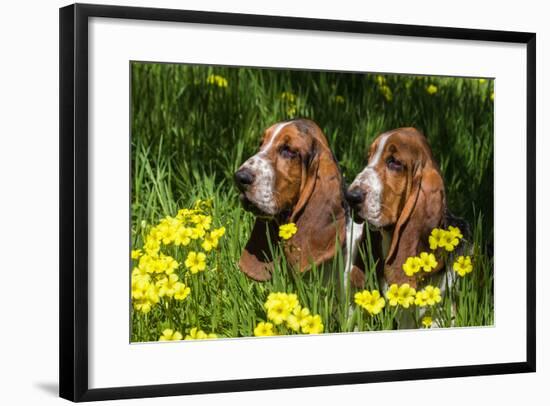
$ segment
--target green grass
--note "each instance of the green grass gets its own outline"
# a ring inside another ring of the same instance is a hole
[[[343,281],[340,274],[333,283],[323,283],[319,271],[295,276],[280,259],[272,280],[265,283],[253,282],[238,270],[237,263],[252,226],[253,217],[240,207],[232,176],[242,162],[256,151],[263,129],[278,121],[295,117],[307,117],[317,122],[326,134],[348,182],[363,168],[366,149],[379,133],[396,127],[414,126],[426,134],[444,176],[448,205],[453,212],[471,224],[475,271],[457,282],[432,313],[445,326],[451,325],[452,307],[456,304],[455,326],[477,326],[493,324],[492,262],[493,224],[493,85],[491,80],[390,75],[360,74],[157,64],[132,63],[132,191],[132,243],[134,248],[140,248],[149,229],[166,216],[174,216],[179,209],[193,206],[197,199],[212,199],[214,225],[227,227],[216,254],[209,255],[207,271],[190,276],[183,265],[188,249],[169,247],[162,249],[182,264],[175,273],[192,288],[190,296],[182,302],[162,301],[147,314],[132,310],[132,341],[157,341],[164,328],[173,328],[185,334],[194,326],[227,337],[251,336],[257,322],[267,319],[263,304],[269,292],[296,292],[302,304],[321,316],[326,332],[387,329],[394,328],[395,308],[388,306],[374,318],[358,308],[351,312],[352,292],[341,292]],[[227,88],[206,83],[212,73],[227,79]],[[367,272],[367,289],[378,289],[374,272]],[[283,91],[297,95],[293,102],[281,97]],[[438,90],[430,95],[426,88],[434,84]],[[337,269],[342,269],[341,258],[336,256]]]

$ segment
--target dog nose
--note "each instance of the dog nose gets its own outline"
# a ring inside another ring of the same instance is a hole
[[[363,202],[365,196],[365,192],[358,188],[353,188],[355,189],[347,190],[345,192],[345,197],[348,202],[352,205],[357,205]]]
[[[254,180],[254,176],[249,170],[245,169],[239,169],[235,174],[235,180],[238,186],[242,188],[252,184]]]

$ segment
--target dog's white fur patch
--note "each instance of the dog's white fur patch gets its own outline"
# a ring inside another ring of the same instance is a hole
[[[365,202],[363,202],[360,215],[373,225],[378,227],[382,226],[381,221],[382,207],[383,184],[375,168],[380,160],[388,139],[391,133],[386,133],[381,136],[379,143],[374,155],[370,159],[368,164],[363,170],[355,179],[351,185],[350,189],[358,188],[366,192]]]
[[[269,215],[276,215],[278,211],[274,190],[275,186],[275,169],[272,162],[267,159],[267,154],[273,146],[277,137],[286,126],[292,123],[291,121],[280,123],[276,126],[270,139],[257,153],[244,162],[240,169],[247,169],[253,174],[255,178],[251,193],[247,196],[254,205],[263,212]]]
[[[359,245],[363,232],[364,227],[364,223],[358,223],[354,222],[350,215],[346,220],[346,231],[345,252],[345,256],[344,281],[346,288],[349,281],[351,270],[356,257],[358,253],[358,249]]]

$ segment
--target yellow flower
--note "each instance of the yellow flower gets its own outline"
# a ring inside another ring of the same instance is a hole
[[[186,334],[185,340],[197,340],[208,339],[217,338],[217,335],[213,333],[208,334],[201,330],[196,327],[192,328],[187,336]]]
[[[430,272],[438,266],[438,263],[433,253],[422,252],[419,257],[420,261],[420,265],[422,268],[424,272]]]
[[[154,271],[155,260],[149,255],[145,254],[140,257],[138,267],[140,271],[148,273],[153,273]]]
[[[269,322],[261,322],[259,323],[258,323],[254,330],[254,335],[257,336],[271,336],[276,335],[274,331],[273,330],[273,324]]]
[[[397,306],[398,304],[399,296],[398,291],[399,293],[399,288],[397,284],[393,283],[389,288],[386,293],[386,298],[388,299],[390,307],[391,306]]]
[[[148,281],[150,280],[150,276],[149,275],[145,270],[138,267],[134,267],[132,271],[132,281],[142,279],[146,279],[144,280]]]
[[[212,230],[211,234],[213,237],[218,239],[222,237],[225,233],[225,227],[221,226],[223,227],[221,227],[217,229]]]
[[[147,277],[132,277],[131,292],[132,299],[139,300],[145,298],[147,290],[148,290],[150,283],[148,279],[150,275],[144,275]]]
[[[163,244],[168,245],[174,241],[176,233],[178,229],[179,225],[179,220],[168,216],[163,219],[157,227],[156,233],[157,239],[161,239]]]
[[[436,94],[438,90],[437,86],[430,84],[426,89],[427,93],[431,95]]]
[[[198,199],[194,204],[194,211],[202,211],[206,210],[207,211],[213,207],[213,200],[212,198],[208,198],[208,199],[201,200],[203,199]]]
[[[298,108],[294,105],[292,105],[288,107],[286,111],[288,117],[289,116],[295,116],[297,109]]]
[[[152,258],[149,264],[150,270],[153,273],[161,274],[164,273],[167,267],[167,262],[164,258],[162,253],[160,257]]]
[[[151,229],[146,239],[147,240],[151,239],[154,240],[161,241],[163,237],[161,228],[159,223],[159,225]]]
[[[310,310],[307,308],[301,308],[301,306],[297,305],[292,312],[287,318],[286,323],[287,327],[297,332],[302,327],[306,320],[309,315],[310,317]]]
[[[287,319],[293,309],[289,305],[286,301],[282,300],[273,300],[270,304],[267,314],[267,318],[272,321],[277,325],[281,324],[281,323]]]
[[[414,302],[416,306],[422,307],[426,306],[427,302],[427,300],[426,295],[424,291],[417,291],[415,297],[415,302]]]
[[[264,302],[264,306],[268,311],[275,303],[275,302],[283,299],[286,298],[286,293],[278,292],[274,292],[269,294],[267,299],[265,303]]]
[[[174,296],[175,292],[175,285],[179,278],[176,274],[171,274],[166,277],[156,282],[156,285],[158,289],[158,294],[161,298],[165,296],[170,297]]]
[[[391,89],[386,85],[382,85],[381,87],[380,85],[380,90],[383,96],[386,100],[387,102],[391,102],[393,98],[393,95]]]
[[[204,250],[208,252],[215,248],[217,248],[219,242],[219,238],[221,238],[225,233],[225,227],[221,227],[219,228],[211,231],[210,234],[205,236],[203,241],[201,245]]]
[[[379,292],[376,290],[372,290],[371,295],[370,302],[365,306],[366,310],[371,314],[375,315],[379,313],[385,305],[385,299],[381,297]]]
[[[206,81],[208,85],[209,84],[214,85],[220,88],[226,88],[228,85],[228,80],[223,77],[219,75],[216,75],[212,74],[208,76]]]
[[[147,300],[143,300],[144,299],[134,302],[134,305],[135,309],[145,314],[149,313],[151,309],[152,305],[152,303]]]
[[[132,293],[133,305],[136,310],[141,312],[145,314],[149,312],[153,306],[159,302],[160,300],[157,287],[146,279],[142,278],[137,280],[132,280]]]
[[[159,290],[157,286],[156,285],[151,283],[148,287],[145,296],[148,301],[153,305],[158,303],[160,300]]]
[[[287,224],[281,225],[279,228],[279,237],[284,238],[282,239],[287,240],[291,238],[297,232],[297,228],[295,223],[289,223]]]
[[[336,95],[334,99],[335,103],[339,104],[343,104],[345,101],[344,97],[340,95]]]
[[[438,228],[434,228],[436,229],[433,229],[430,236],[429,237],[429,241],[430,249],[435,251],[438,247],[442,247],[442,241],[446,233],[446,231]]]
[[[286,91],[281,93],[280,98],[284,101],[291,103],[295,103],[296,99],[296,95],[291,92],[288,92]]]
[[[159,339],[159,341],[172,341],[181,340],[183,336],[182,335],[181,333],[172,329],[166,329],[164,330],[163,330],[162,334]]]
[[[194,214],[195,214],[195,210],[185,208],[179,210],[176,217],[181,220],[183,220]]]
[[[212,220],[212,216],[200,215],[201,214],[192,216],[191,220],[196,226],[196,228],[200,228],[204,230],[209,230],[211,225]]]
[[[160,250],[160,241],[156,239],[150,238],[148,238],[145,243],[143,247],[147,254],[151,256],[155,256],[157,255],[159,250]]]
[[[373,290],[371,293],[367,290],[355,293],[355,303],[358,304],[366,310],[367,310],[369,314],[374,315],[378,314],[382,309],[385,305],[385,299],[381,297],[378,290]]]
[[[449,226],[448,228],[448,232],[456,238],[461,239],[463,238],[463,235],[458,227]]]
[[[131,258],[135,260],[139,259],[142,254],[142,250],[141,249],[131,250]]]
[[[480,82],[478,83],[482,84],[486,83],[486,79],[482,78],[481,78],[477,80]]]
[[[282,292],[274,292],[270,293],[264,305],[267,311],[267,317],[276,324],[280,324],[284,321],[287,321],[290,315],[295,309],[299,308],[299,302],[296,294],[289,294]],[[295,322],[292,318],[291,323]]]
[[[160,258],[156,261],[158,265],[158,272],[164,272],[167,274],[171,274],[179,267],[179,263],[171,257],[163,254],[161,254]]]
[[[193,234],[193,232],[191,228],[183,226],[182,226],[177,229],[174,239],[174,244],[177,246],[187,246],[191,241],[191,237]]]
[[[402,266],[403,271],[404,271],[407,276],[412,276],[418,272],[419,272],[422,264],[420,259],[417,257],[408,257],[406,261]]]
[[[363,290],[363,291],[355,293],[354,298],[355,303],[362,307],[363,307],[369,302],[370,298],[370,292],[367,290]]]
[[[195,240],[201,238],[203,238],[205,235],[205,231],[202,227],[198,226],[197,227],[191,228],[191,239]]]
[[[473,267],[470,256],[459,256],[455,262],[454,261],[453,267],[454,271],[458,273],[461,277],[463,277],[467,274],[472,272],[473,271]]]
[[[441,302],[442,299],[440,295],[440,290],[438,287],[434,287],[430,285],[429,285],[425,287],[424,292],[424,298],[426,302],[427,305],[432,306],[436,304],[437,303]]]
[[[185,261],[185,266],[190,270],[192,274],[195,274],[206,269],[206,256],[203,252],[196,253],[198,252],[190,251]]]
[[[282,292],[273,292],[269,294],[267,299],[264,305],[267,310],[268,310],[275,304],[280,301],[284,302],[289,307],[292,309],[299,305],[297,295],[293,293],[289,294]]]
[[[292,293],[288,294],[287,293],[285,299],[287,303],[287,304],[291,309],[295,309],[299,304],[298,298],[296,294]]]
[[[215,233],[210,233],[204,237],[204,239],[201,245],[203,249],[207,252],[208,252],[217,247],[218,245],[218,238],[213,234]]]
[[[428,316],[426,316],[422,318],[422,325],[426,328],[428,328],[432,326],[432,317]]]
[[[413,288],[407,283],[400,285],[398,292],[398,304],[402,306],[403,308],[407,308],[413,304],[414,304],[415,300],[416,290]]]
[[[302,328],[302,332],[308,334],[319,334],[323,332],[324,326],[321,319],[320,315],[316,315],[312,316],[310,315],[303,320],[301,324]]]
[[[459,239],[452,233],[448,231],[443,232],[445,233],[442,240],[441,241],[442,246],[444,247],[446,251],[450,252],[454,250],[455,248],[459,243]]]
[[[184,283],[178,282],[177,282],[174,287],[174,298],[177,300],[184,300],[190,293],[190,288],[185,285]]]
[[[391,285],[386,293],[386,296],[389,301],[390,306],[395,306],[400,305],[405,308],[407,308],[414,303],[415,297],[416,292],[414,288],[411,288],[409,284],[406,283],[399,286],[396,284]]]

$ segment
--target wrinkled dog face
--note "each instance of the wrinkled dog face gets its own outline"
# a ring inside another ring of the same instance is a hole
[[[241,192],[240,198],[245,208],[260,216],[273,217],[285,210],[290,210],[296,203],[299,197],[302,184],[305,180],[305,175],[314,140],[299,123],[294,121],[276,123],[264,132],[259,151],[243,163],[235,175],[235,179],[237,186]]]
[[[399,132],[387,132],[378,136],[371,146],[368,155],[368,164],[357,176],[350,186],[346,194],[347,199],[359,220],[366,220],[372,226],[379,228],[395,224],[404,204],[411,171],[410,171],[413,160],[410,145],[410,134]]]

